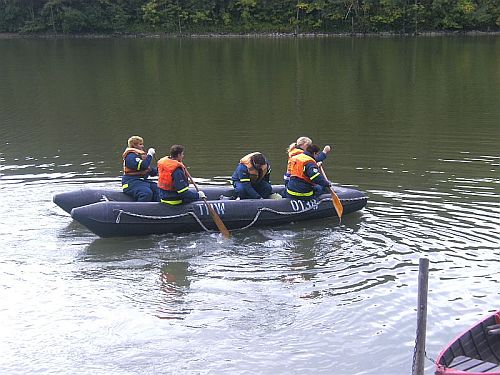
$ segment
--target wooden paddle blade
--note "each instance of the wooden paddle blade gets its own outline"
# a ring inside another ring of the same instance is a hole
[[[339,198],[335,192],[334,193],[333,189],[330,189],[332,197],[332,202],[339,218],[340,219],[341,219],[343,212],[343,207],[341,202]]]
[[[231,236],[229,231],[219,216],[208,202],[206,198],[203,198],[203,200],[208,209],[211,216],[216,225],[219,230],[223,235],[226,238],[230,238]],[[198,192],[200,191],[197,185],[194,181],[194,180],[188,171],[187,168],[183,167],[184,170],[186,175],[195,188]]]
[[[211,205],[210,205],[206,199],[202,199],[206,202],[205,203],[209,210],[211,216],[216,225],[219,230],[223,235],[226,239],[231,237],[231,235],[229,231],[223,222],[220,217],[215,211]]]
[[[332,202],[340,221],[343,213],[343,207],[341,202],[337,195],[333,189],[333,188],[330,187],[328,188],[331,194],[332,198]],[[328,179],[322,165],[320,165],[320,170],[324,177],[328,180]]]

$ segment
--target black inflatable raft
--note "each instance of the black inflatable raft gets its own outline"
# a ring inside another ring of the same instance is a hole
[[[54,195],[53,201],[72,216],[77,221],[101,237],[129,236],[204,231],[218,231],[204,202],[200,201],[176,206],[153,202],[135,202],[122,192],[113,190],[93,189],[80,189],[75,191]],[[229,230],[240,230],[255,226],[273,226],[298,221],[337,216],[329,193],[310,201],[303,201],[286,198],[279,199],[235,200],[232,187],[203,186],[202,190],[206,193],[209,204],[213,207]],[[334,190],[339,197],[344,208],[344,215],[357,211],[365,207],[368,198],[365,194],[355,189],[335,186]],[[273,185],[273,192],[283,191],[283,185]]]

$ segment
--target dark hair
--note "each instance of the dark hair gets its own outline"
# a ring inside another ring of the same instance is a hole
[[[320,151],[320,147],[314,144],[311,145],[306,148],[306,151],[312,154],[315,154],[319,152]]]
[[[257,153],[251,157],[253,164],[258,165],[264,165],[267,163],[264,155],[260,153]]]
[[[170,149],[170,158],[177,158],[185,149],[183,145],[172,145]]]

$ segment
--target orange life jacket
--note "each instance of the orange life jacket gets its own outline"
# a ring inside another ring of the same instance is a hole
[[[163,157],[157,162],[158,172],[158,187],[164,190],[172,191],[176,191],[174,184],[173,175],[174,171],[178,168],[184,169],[184,165],[180,162],[176,160],[171,159],[168,157]]]
[[[297,147],[293,147],[288,153],[288,154],[287,173],[290,174],[291,170],[291,158],[295,156],[303,153],[305,151],[302,149]]]
[[[291,177],[296,177],[301,179],[311,184],[314,184],[310,178],[305,175],[306,164],[313,163],[317,166],[315,159],[303,153],[299,153],[290,159],[290,171]]]
[[[246,166],[249,172],[250,176],[250,181],[253,185],[254,184],[258,182],[264,178],[268,171],[268,164],[262,166],[261,165],[259,169],[256,169],[254,165],[252,164],[251,157],[256,154],[259,154],[259,152],[254,152],[244,156],[241,160],[240,158],[240,164],[242,164]]]
[[[137,154],[141,157],[142,161],[138,163],[140,164],[138,166],[139,169],[143,160],[147,159],[147,153],[142,150],[135,148],[126,148],[122,155],[123,159],[123,174],[131,176],[144,176],[148,174],[151,170],[152,169],[148,167],[147,169],[141,170],[134,169],[130,168],[125,165],[125,160],[128,154],[132,153]]]

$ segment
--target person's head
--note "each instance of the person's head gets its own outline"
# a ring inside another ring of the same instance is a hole
[[[267,164],[266,159],[264,155],[260,153],[255,153],[257,154],[252,155],[251,160],[254,165],[258,167],[258,166],[262,166]]]
[[[185,149],[183,145],[172,145],[170,149],[170,158],[173,159],[180,161],[182,161],[182,160],[184,156],[184,151]]]
[[[296,145],[304,150],[309,146],[312,145],[312,141],[309,137],[301,136],[303,137],[299,137],[296,142]]]
[[[128,139],[128,147],[132,148],[143,149],[144,147],[144,142],[142,137],[138,136],[133,136]]]
[[[288,147],[286,151],[288,153],[294,149],[295,148],[300,148],[304,150],[310,145],[312,144],[312,140],[308,137],[302,136],[297,139],[296,142],[291,143]]]
[[[320,151],[320,147],[314,144],[310,144],[305,150],[306,151],[312,155],[314,156],[318,154]]]

